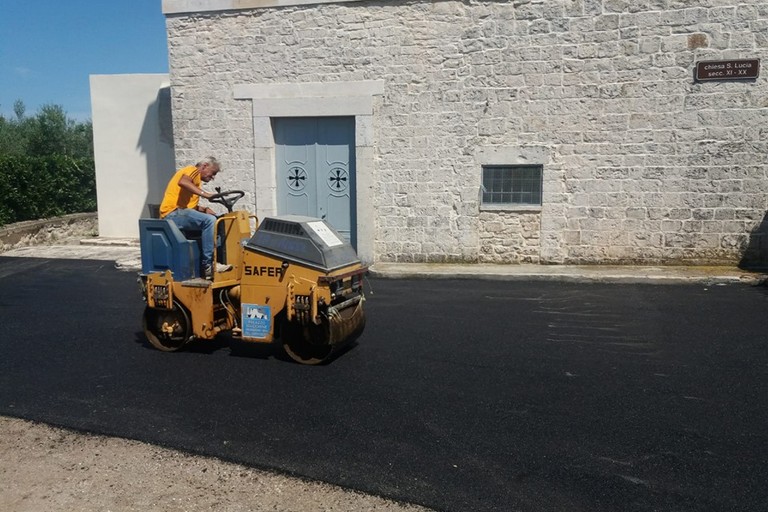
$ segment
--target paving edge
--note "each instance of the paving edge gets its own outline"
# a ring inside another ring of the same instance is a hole
[[[672,267],[653,267],[654,272],[641,268],[634,272],[619,272],[598,268],[569,267],[538,269],[525,269],[501,265],[495,268],[484,267],[472,268],[431,269],[425,268],[400,268],[396,265],[379,268],[375,265],[369,268],[369,273],[372,277],[391,279],[472,279],[506,281],[542,281],[641,284],[703,284],[707,285],[728,284],[745,284],[755,286],[765,284],[768,279],[767,274],[746,271],[736,272],[729,268],[727,273],[700,271],[688,267],[684,268]]]

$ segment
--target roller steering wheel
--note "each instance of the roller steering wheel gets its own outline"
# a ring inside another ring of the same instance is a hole
[[[232,212],[234,204],[245,195],[245,191],[236,190],[220,192],[220,188],[216,188],[217,192],[206,199],[210,202],[221,204],[227,208],[228,212]]]

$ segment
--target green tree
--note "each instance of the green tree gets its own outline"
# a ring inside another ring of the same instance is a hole
[[[72,123],[67,117],[62,107],[53,105],[45,105],[35,117],[33,126],[30,133],[29,144],[27,151],[28,156],[65,155],[70,153],[69,148],[67,146],[68,138],[68,130],[72,128]]]
[[[88,121],[74,124],[68,131],[67,147],[69,148],[71,156],[75,158],[94,158],[93,145],[93,132],[92,121]]]
[[[63,108],[57,105],[45,105],[33,116],[25,116],[26,108],[21,100],[17,100],[14,104],[15,119],[6,119],[0,115],[0,155],[35,156],[65,155],[75,158],[93,158],[93,140],[92,125],[91,121],[81,122],[76,122],[68,117]]]
[[[14,103],[14,112],[18,120],[20,121],[24,116],[26,109],[25,105],[22,100],[17,99]]]
[[[45,105],[33,116],[26,115],[26,107],[20,99],[14,103],[15,119],[0,115],[0,197],[4,198],[0,203],[0,225],[8,223],[70,213],[92,211],[96,210],[95,171],[93,153],[92,122],[76,122],[69,118],[63,108],[57,105]]]

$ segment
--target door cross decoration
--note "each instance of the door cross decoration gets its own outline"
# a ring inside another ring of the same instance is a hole
[[[288,172],[287,178],[287,182],[290,189],[297,191],[303,190],[306,184],[307,176],[306,172],[303,168],[299,167],[292,167]]]
[[[346,190],[348,186],[348,174],[346,170],[342,168],[337,168],[330,169],[328,181],[328,184],[331,189],[336,192],[341,192]]]

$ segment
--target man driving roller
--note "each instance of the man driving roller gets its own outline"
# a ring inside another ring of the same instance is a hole
[[[208,199],[214,195],[201,188],[202,182],[211,182],[220,171],[220,165],[215,158],[210,156],[203,159],[196,164],[179,169],[169,181],[160,208],[160,217],[172,220],[181,230],[201,230],[202,255],[201,261],[205,277],[211,279],[214,271],[223,272],[230,270],[232,266],[213,262],[215,213],[212,209],[198,205],[200,197]]]

